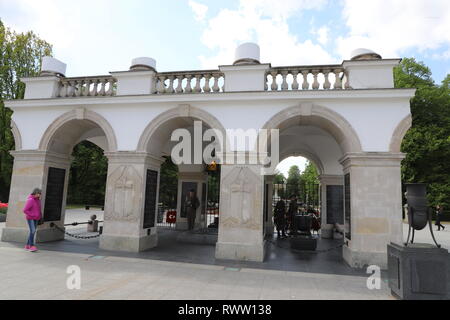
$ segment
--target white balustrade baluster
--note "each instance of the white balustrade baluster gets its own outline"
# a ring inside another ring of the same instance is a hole
[[[320,85],[318,81],[318,75],[320,71],[318,70],[312,70],[313,75],[314,79],[312,86],[313,91],[314,90],[318,90]]]
[[[73,82],[75,82],[75,96],[77,97],[81,96],[82,92],[82,82],[81,80],[77,80]]]
[[[309,73],[309,70],[303,70],[301,71],[303,78],[302,88],[303,90],[307,90],[309,89],[309,85],[307,77]]]
[[[182,82],[184,77],[182,76],[184,75],[178,75],[177,77],[178,83],[177,87],[175,91],[177,94],[182,93],[183,93]]]
[[[99,94],[98,89],[99,79],[95,79],[91,82],[93,82],[93,88],[92,95],[94,96],[98,96]]]
[[[291,70],[291,73],[293,77],[292,90],[298,90],[299,88],[299,84],[297,79],[298,73],[298,71],[297,70],[293,70],[292,72]]]
[[[335,69],[334,71],[336,78],[335,84],[334,87],[335,90],[341,90],[342,88],[342,82],[340,76],[341,71],[343,71],[340,69]]]
[[[202,75],[198,74],[196,76],[195,74],[196,83],[196,87],[195,85],[194,91],[195,93],[199,93],[201,92],[201,88],[200,84],[201,76]]]
[[[86,79],[87,80],[83,79],[79,81],[80,83],[80,95],[83,96],[89,96],[90,94],[90,87],[89,89],[90,84],[90,80]]]
[[[211,91],[210,83],[211,75],[212,74],[204,74],[205,82],[205,84],[203,88],[203,92],[208,93],[212,92]]]
[[[174,91],[173,85],[174,79],[174,75],[173,77],[172,75],[168,77],[169,81],[169,83],[168,87],[166,91],[168,93],[173,93]]]
[[[219,86],[218,84],[220,75],[218,74],[213,74],[214,79],[214,83],[212,88],[213,92],[219,92],[220,90]]]
[[[184,91],[186,93],[192,93],[192,87],[191,83],[192,79],[192,75],[188,74],[187,76],[186,74],[187,84]]]
[[[329,76],[330,70],[323,70],[324,78],[325,76],[324,89],[326,89],[327,90],[331,88],[331,84],[329,80]]]
[[[164,82],[166,78],[165,76],[160,76],[159,79],[158,89],[157,90],[158,94],[162,94],[165,93],[166,87],[165,89],[165,84]]]
[[[114,90],[115,80],[112,78],[110,78],[108,82],[109,83],[109,87],[107,93],[105,93],[109,96],[113,96],[114,94]]]
[[[277,91],[278,89],[278,85],[276,81],[276,78],[278,74],[278,71],[273,71],[270,73],[272,77],[271,91]]]
[[[283,91],[288,90],[288,86],[287,79],[288,71],[284,70],[286,71],[281,71],[282,79],[281,90]]]
[[[105,96],[105,92],[106,80],[107,79],[103,78],[100,81],[100,88],[99,95],[101,96]]]

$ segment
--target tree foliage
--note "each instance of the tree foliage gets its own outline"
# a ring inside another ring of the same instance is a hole
[[[443,80],[441,85],[436,85],[432,78],[431,70],[423,64],[412,58],[405,58],[395,70],[395,84],[397,88],[417,88],[415,97],[411,100],[412,126],[405,136],[403,141],[401,150],[407,154],[402,164],[402,180],[407,183],[426,183],[428,187],[428,199],[431,206],[442,204],[448,209],[450,205],[450,88],[450,74]]]
[[[82,141],[74,147],[72,154],[73,160],[71,164],[67,202],[68,204],[91,205],[104,205],[106,182],[108,166],[107,158],[104,155],[103,149],[88,141]]]
[[[294,195],[298,197],[300,193],[301,174],[298,166],[294,165],[295,166],[291,166],[288,172],[288,177],[286,181],[286,189],[287,197],[292,197],[290,196]]]
[[[4,105],[4,100],[15,99],[22,99],[24,95],[25,86],[19,78],[37,75],[40,70],[41,61],[43,56],[47,56],[52,54],[52,46],[48,43],[40,38],[31,31],[24,33],[17,33],[4,26],[0,19],[0,201],[6,202],[8,200],[13,159],[9,153],[9,151],[14,149],[14,139],[11,130],[11,119],[12,111]]]

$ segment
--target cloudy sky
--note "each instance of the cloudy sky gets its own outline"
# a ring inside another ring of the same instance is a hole
[[[158,71],[168,71],[216,68],[220,65],[233,63],[234,49],[242,42],[253,41],[261,45],[261,62],[270,62],[273,66],[340,63],[349,57],[353,49],[363,47],[371,49],[381,54],[384,58],[405,57],[414,57],[430,67],[435,81],[439,83],[450,71],[450,0],[225,0],[79,0],[75,1],[53,0],[0,0],[0,19],[13,30],[22,31],[32,30],[53,45],[55,57],[68,64],[67,75],[73,76],[106,74],[111,71],[128,70],[132,58],[146,56],[156,58]],[[288,165],[283,165],[283,171],[287,171]],[[291,159],[289,165],[295,161]]]
[[[253,41],[260,45],[262,62],[269,62],[273,65],[316,64],[338,63],[349,57],[351,50],[361,47],[370,48],[386,58],[401,57],[415,57],[430,66],[435,80],[439,83],[450,70],[450,0],[226,0],[80,0],[74,1],[52,0],[0,0],[0,17],[6,25],[17,31],[32,30],[54,45],[54,56],[68,64],[67,76],[106,74],[111,71],[127,70],[133,57],[148,56],[157,59],[157,71],[187,70],[207,68],[215,68],[219,65],[232,63],[235,46],[242,42]]]

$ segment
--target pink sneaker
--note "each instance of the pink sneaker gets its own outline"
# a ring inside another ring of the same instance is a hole
[[[25,248],[25,250],[29,250],[30,249],[30,245],[26,245]]]
[[[29,249],[30,252],[35,252],[39,250],[35,247],[35,246],[31,246]]]

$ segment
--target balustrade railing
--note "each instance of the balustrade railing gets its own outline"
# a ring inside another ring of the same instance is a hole
[[[337,90],[350,89],[348,78],[346,71],[341,65],[326,65],[324,66],[308,66],[274,67],[267,72],[265,78],[265,91],[271,91],[321,90]],[[202,70],[198,71],[168,72],[156,73],[153,85],[151,92],[155,94],[178,94],[201,93],[215,93],[224,92],[224,86],[225,82],[224,73],[218,70]],[[117,84],[117,80],[112,76],[105,76],[61,78],[57,98],[76,97],[113,96],[116,94]]]
[[[218,70],[201,70],[203,71],[179,72],[170,72],[158,73],[156,76],[156,85],[154,91],[158,94],[172,94],[195,93],[214,93],[223,92],[224,82],[224,74]]]
[[[285,91],[308,90],[335,90],[350,89],[347,75],[344,68],[340,65],[327,65],[325,66],[304,66],[282,67],[274,67],[266,74],[265,91]]]
[[[111,76],[96,76],[92,77],[86,77],[66,78],[62,78],[60,82],[60,86],[57,98],[58,97],[64,98],[67,97],[105,96],[114,96],[116,92],[116,84],[117,80]]]

